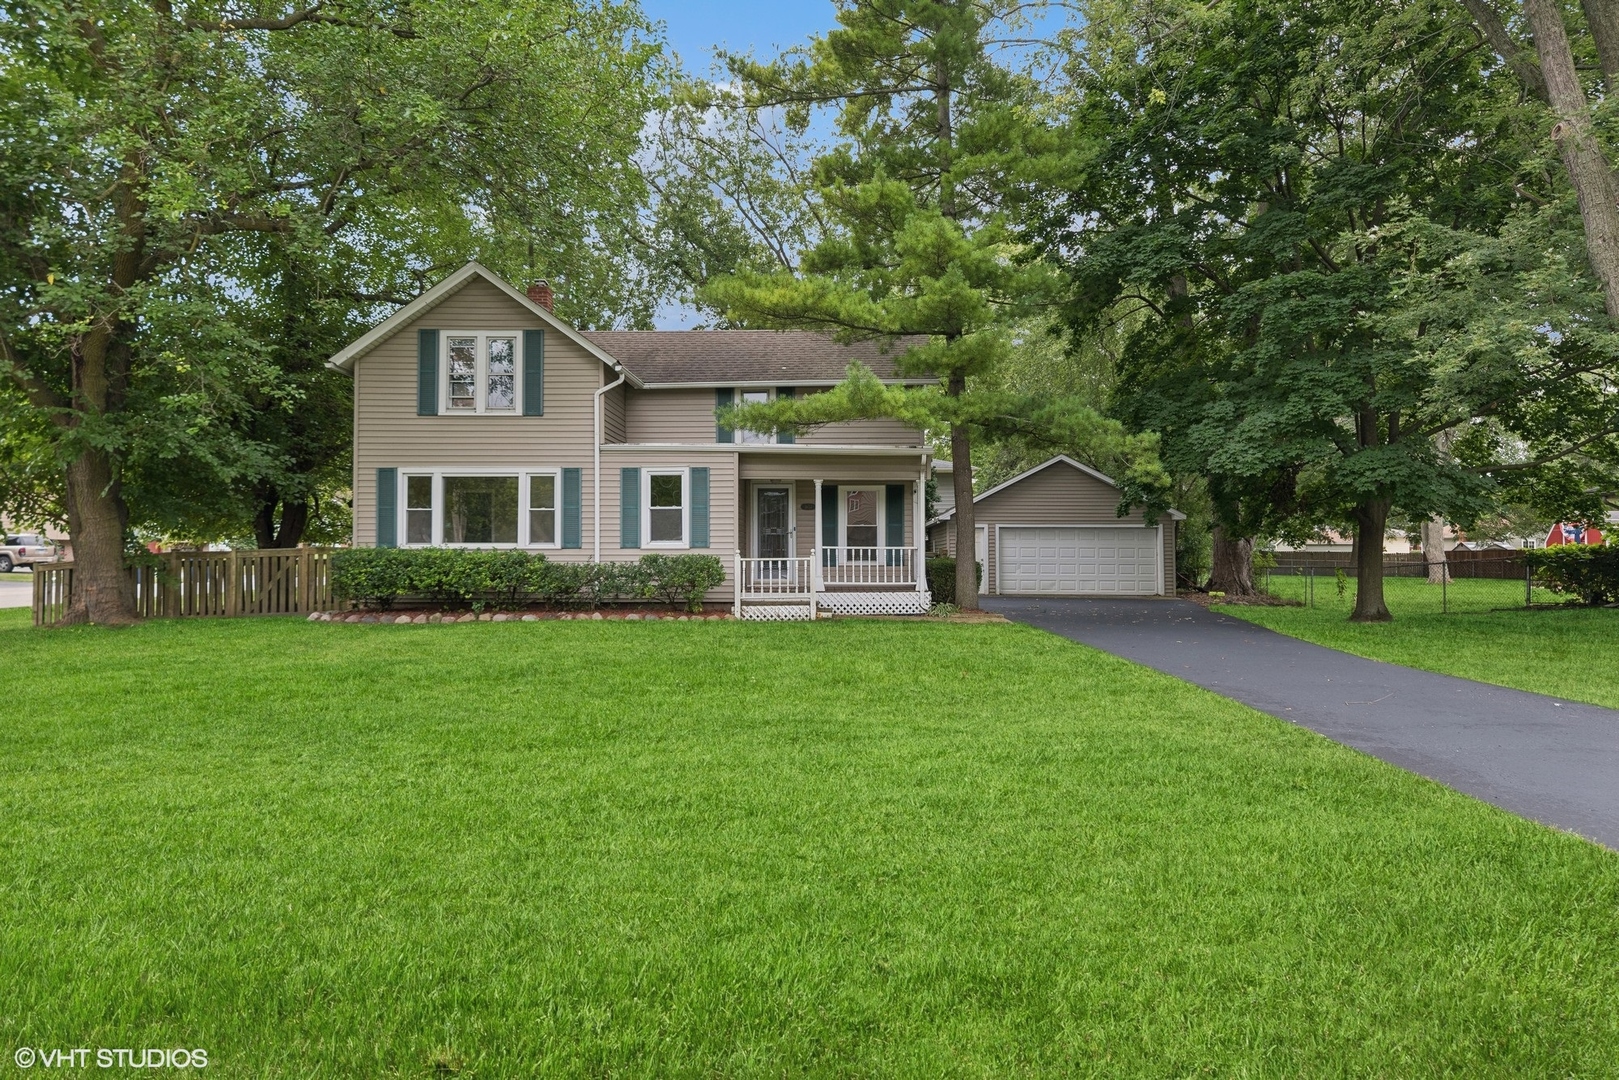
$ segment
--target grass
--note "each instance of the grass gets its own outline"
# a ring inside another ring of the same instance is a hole
[[[1543,694],[1619,708],[1619,610],[1598,608],[1524,609],[1522,582],[1456,581],[1447,586],[1450,614],[1441,612],[1440,589],[1417,579],[1390,579],[1385,582],[1387,603],[1395,619],[1384,624],[1355,624],[1346,619],[1355,599],[1352,579],[1341,597],[1330,578],[1317,578],[1313,607],[1254,607],[1222,604],[1220,611],[1317,644],[1373,658]],[[1273,578],[1272,591],[1297,599],[1305,595],[1299,578]],[[1555,595],[1536,590],[1536,603],[1553,602]]]
[[[7,685],[0,755],[0,1045],[206,1048],[209,1076],[1428,1076],[1619,1075],[1619,856],[1512,816],[1176,680],[1024,627],[935,623],[576,623],[340,627],[286,620],[170,621],[123,631],[26,629],[26,613],[0,612]]]

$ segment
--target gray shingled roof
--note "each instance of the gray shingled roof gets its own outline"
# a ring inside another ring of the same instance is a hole
[[[926,338],[901,338],[888,345],[886,352],[878,342],[838,343],[831,336],[812,332],[757,330],[689,330],[681,331],[585,331],[581,334],[609,354],[647,385],[687,384],[715,385],[755,383],[789,385],[833,384],[842,380],[849,362],[859,359],[884,380],[924,382],[933,380],[918,376],[900,377],[895,370],[894,359],[911,346],[925,343]]]

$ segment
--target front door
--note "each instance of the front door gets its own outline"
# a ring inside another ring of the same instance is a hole
[[[756,489],[757,545],[757,557],[764,559],[785,559],[791,557],[791,530],[792,490],[786,486],[774,487],[761,487]]]

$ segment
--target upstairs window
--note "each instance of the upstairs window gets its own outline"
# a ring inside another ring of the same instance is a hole
[[[739,429],[735,434],[735,441],[740,444],[768,444],[774,442],[774,435],[767,432],[763,433]],[[738,395],[738,404],[743,405],[768,403],[772,398],[772,392],[768,390],[742,390]]]
[[[516,413],[520,390],[519,336],[514,333],[472,333],[450,332],[445,334],[443,389],[444,413]]]

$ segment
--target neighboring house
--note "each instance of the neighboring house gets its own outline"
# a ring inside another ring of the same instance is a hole
[[[975,496],[976,556],[984,568],[982,592],[993,595],[1051,594],[1113,596],[1174,595],[1175,524],[1186,516],[1173,509],[1149,525],[1139,508],[1121,519],[1116,513],[1121,491],[1109,477],[1061,454]],[[954,508],[929,523],[930,549],[955,555]]]
[[[935,485],[935,501],[933,511],[934,520],[955,506],[955,497],[952,461],[934,461],[932,466]]]
[[[874,420],[827,425],[799,435],[731,431],[716,425],[717,406],[812,393],[838,384],[850,362],[858,359],[889,384],[929,382],[896,374],[894,356],[873,343],[841,345],[825,335],[767,331],[578,331],[553,314],[549,286],[536,282],[525,295],[477,263],[467,264],[332,357],[329,365],[354,377],[354,542],[360,546],[521,548],[561,561],[630,561],[648,553],[705,553],[722,557],[728,577],[707,599],[732,603],[747,618],[809,617],[813,611],[916,614],[930,606],[920,557],[924,490],[931,455],[919,432],[896,421]]]

